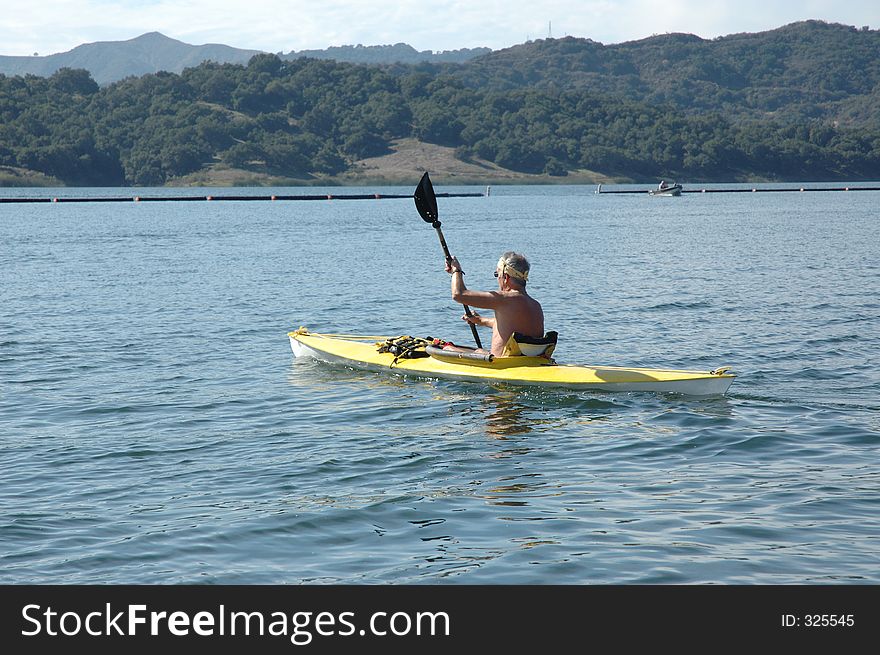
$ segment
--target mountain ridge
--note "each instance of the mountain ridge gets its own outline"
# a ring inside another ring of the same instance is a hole
[[[880,106],[874,101],[880,93],[880,31],[809,19],[764,32],[742,33],[709,39],[683,33],[657,35],[636,41],[607,45],[579,37],[541,40],[497,50],[474,61],[454,73],[466,86],[502,92],[524,87],[548,89],[581,90],[620,95],[658,105],[671,105],[686,111],[717,111],[735,118],[767,118],[781,113],[803,119],[818,118],[872,124],[880,123]]]
[[[83,44],[69,51],[45,56],[0,56],[0,73],[8,75],[24,75],[29,74],[47,77],[63,68],[82,69],[87,70],[98,84],[103,85],[129,77],[164,71],[179,73],[187,67],[196,66],[205,60],[244,64],[254,55],[262,53],[258,50],[244,50],[220,44],[191,45],[166,36],[158,32],[148,32],[132,39],[121,41],[105,41]]]
[[[42,56],[14,56],[0,55],[0,73],[10,76],[31,74],[47,78],[62,68],[86,69],[98,84],[103,86],[125,78],[164,71],[179,74],[186,68],[196,66],[207,60],[222,64],[245,64],[256,54],[269,54],[262,50],[243,49],[221,44],[192,45],[155,31],[122,41],[104,41],[82,44],[68,51]],[[394,45],[356,46],[333,46],[323,50],[292,51],[286,54],[279,53],[280,58],[286,60],[307,57],[352,63],[371,64],[460,63],[491,52],[489,48],[467,48],[442,52],[418,51],[407,44],[399,43]]]

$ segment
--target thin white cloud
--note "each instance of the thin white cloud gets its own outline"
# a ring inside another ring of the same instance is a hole
[[[157,31],[192,44],[217,43],[272,52],[321,48],[333,45],[407,43],[420,50],[439,50],[484,46],[496,49],[547,36],[578,36],[612,44],[666,32],[689,32],[705,38],[740,32],[760,31],[811,18],[875,28],[880,27],[880,4],[873,0],[803,0],[797,3],[775,0],[741,0],[735,4],[724,0],[541,0],[303,0],[59,0],[0,0],[0,54],[28,55],[37,52],[44,55],[68,50],[84,42],[130,39],[146,32]]]

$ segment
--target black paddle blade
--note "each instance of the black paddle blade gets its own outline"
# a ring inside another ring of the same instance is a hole
[[[414,195],[415,204],[418,211],[423,220],[429,223],[433,223],[438,220],[438,208],[435,193],[427,172],[425,172],[422,177],[419,184],[416,189]]]

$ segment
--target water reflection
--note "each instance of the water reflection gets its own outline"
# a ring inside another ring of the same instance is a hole
[[[527,406],[519,400],[517,396],[512,393],[489,393],[480,398],[481,411],[484,417],[486,434],[492,438],[502,440],[507,439],[513,436],[528,434],[533,431],[533,424]]]
[[[357,369],[340,364],[330,364],[309,358],[292,358],[287,375],[287,381],[293,387],[326,391],[333,388],[337,388],[341,384],[373,389],[399,389],[409,385],[412,381],[401,375]]]
[[[574,393],[562,390],[535,390],[519,388],[495,389],[480,396],[479,411],[482,415],[486,435],[494,439],[505,440],[533,433],[554,433],[569,427],[576,427],[582,435],[587,425],[587,432],[591,431],[594,423],[606,421],[631,406],[626,400],[611,400],[608,396],[591,393]]]
[[[288,370],[287,379],[303,412],[299,415],[329,426],[354,421],[364,427],[369,424],[393,433],[399,431],[414,439],[417,435],[427,438],[479,435],[499,443],[500,448],[489,455],[494,458],[519,457],[548,444],[547,439],[570,433],[572,438],[595,440],[616,439],[622,425],[632,425],[627,431],[649,439],[658,434],[676,435],[682,428],[735,419],[738,400],[727,396],[704,398],[668,394],[595,392],[494,385],[412,377],[329,365],[309,359],[294,359]]]

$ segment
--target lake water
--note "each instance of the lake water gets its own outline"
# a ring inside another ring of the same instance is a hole
[[[440,336],[467,344],[471,336],[452,300],[437,237],[408,200],[0,204],[0,583],[446,583],[451,584],[880,583],[880,230],[878,192],[687,194],[679,198],[593,194],[594,187],[493,187],[489,197],[439,199],[443,232],[474,288],[492,288],[494,264],[502,250],[523,250],[532,261],[531,288],[561,340],[555,356],[561,362],[707,369],[730,364],[739,375],[727,396],[704,399],[667,395],[524,390],[471,383],[414,380],[294,360],[285,332],[303,325],[316,331]],[[167,189],[5,190],[2,195],[163,195]],[[194,194],[322,193],[326,190],[174,190]],[[413,193],[411,188],[336,189],[332,193]],[[484,190],[437,186],[438,192]]]

